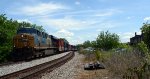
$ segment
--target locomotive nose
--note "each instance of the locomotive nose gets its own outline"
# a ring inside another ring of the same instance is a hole
[[[23,33],[24,34],[19,34],[14,37],[13,40],[14,45],[12,55],[11,53],[12,59],[16,60],[20,60],[25,59],[31,56],[33,47],[34,45],[34,37],[32,35]]]
[[[25,34],[21,34],[14,37],[14,47],[17,48],[23,48],[27,46],[29,47],[33,47],[34,39],[32,35]]]
[[[20,42],[29,42],[29,37],[28,39],[27,35],[23,35],[22,33],[20,40],[19,38]]]

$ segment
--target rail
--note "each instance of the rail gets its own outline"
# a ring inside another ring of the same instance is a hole
[[[74,56],[74,52],[71,52],[66,55],[57,59],[44,63],[34,66],[29,68],[14,72],[15,73],[11,73],[0,77],[0,79],[31,79],[33,77],[37,76],[37,74],[40,74],[46,72],[46,70],[47,70],[51,71],[60,66],[68,61]]]

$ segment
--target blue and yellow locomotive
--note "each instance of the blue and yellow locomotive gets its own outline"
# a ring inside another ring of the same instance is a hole
[[[31,58],[41,56],[52,54],[54,54],[54,50],[56,51],[57,49],[53,49],[53,51],[51,47],[55,48],[52,45],[51,39],[50,39],[48,34],[43,32],[41,32],[33,28],[21,28],[17,31],[17,35],[15,37],[14,35],[13,42],[14,47],[13,45],[13,47],[12,58],[16,60],[30,59]]]
[[[63,38],[56,38],[56,37],[52,35],[48,35],[47,33],[38,31],[37,29],[31,28],[21,28],[16,32],[18,33],[14,36],[13,41],[13,50],[12,55],[11,55],[13,60],[24,60],[33,58],[38,57],[49,55],[56,54],[61,52],[65,52],[70,50],[70,52],[73,48],[73,46],[70,46],[69,42]]]

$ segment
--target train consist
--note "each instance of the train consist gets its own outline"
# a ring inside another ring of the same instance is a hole
[[[63,52],[69,51],[73,51],[77,50],[75,45],[70,45],[68,41],[66,39],[62,38],[58,38],[52,35],[48,35],[48,34],[44,32],[40,32],[40,31],[33,28],[21,28],[16,32],[18,33],[14,36],[13,41],[13,50],[12,55],[11,55],[13,60],[24,60],[33,58],[38,57],[49,55],[56,54]]]

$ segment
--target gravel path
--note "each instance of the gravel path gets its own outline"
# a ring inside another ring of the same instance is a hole
[[[83,60],[84,56],[75,52],[75,57],[60,67],[51,72],[42,74],[42,77],[38,79],[108,79],[107,74],[108,76],[108,71],[106,69],[98,70],[94,70],[90,71],[84,70],[84,62]]]
[[[65,52],[67,53],[63,53],[51,56],[47,57],[34,60],[32,60],[28,62],[24,62],[16,64],[13,64],[5,66],[1,66],[0,69],[0,76],[1,76],[11,73],[24,69],[35,66],[36,65],[37,65],[50,61],[61,57],[64,56],[70,52]]]

